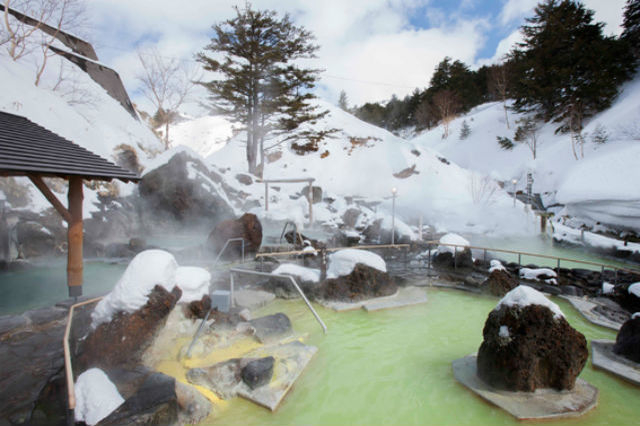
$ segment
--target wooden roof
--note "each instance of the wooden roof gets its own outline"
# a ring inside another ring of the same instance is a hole
[[[140,177],[134,172],[127,170],[36,124],[24,117],[0,111],[0,175],[11,176],[35,175],[60,177],[79,176],[87,180],[107,180],[118,179],[125,182],[132,181],[139,181]]]

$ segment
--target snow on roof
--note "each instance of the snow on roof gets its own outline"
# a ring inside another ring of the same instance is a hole
[[[640,282],[636,282],[638,283],[634,283],[628,287],[628,293],[640,298]]]
[[[74,386],[76,401],[76,406],[74,412],[76,422],[84,422],[89,425],[95,425],[106,417],[123,403],[124,399],[119,393],[116,387],[102,370],[97,368],[92,368],[79,375]]]
[[[184,303],[188,303],[201,300],[202,297],[209,294],[209,290],[211,278],[211,274],[205,269],[200,267],[187,266],[177,267],[175,274],[176,285],[182,290],[182,295],[179,302]]]
[[[564,317],[564,315],[558,306],[552,302],[540,292],[528,286],[520,285],[507,293],[499,302],[496,307],[497,310],[502,306],[516,306],[523,307],[531,305],[540,305],[549,308],[553,313],[555,318]]]
[[[470,242],[461,236],[457,234],[453,233],[448,233],[440,238],[439,242],[442,244],[453,244],[453,245],[466,247],[470,246]],[[443,245],[439,245],[437,249],[439,253],[444,253],[448,252],[454,254],[456,247],[454,246]],[[459,247],[457,246],[457,251],[463,250]]]
[[[358,263],[368,266],[383,272],[387,272],[385,260],[378,255],[369,251],[357,249],[345,249],[336,252],[330,255],[328,261],[327,274],[327,278],[331,279],[350,274]]]
[[[96,328],[101,323],[110,321],[114,313],[122,311],[129,313],[133,312],[146,304],[149,294],[157,284],[163,287],[170,292],[176,284],[176,270],[178,266],[174,256],[166,251],[154,249],[143,251],[134,257],[112,291],[97,304],[92,314],[92,328]]]
[[[299,265],[286,263],[279,266],[271,273],[281,275],[290,275],[299,278],[303,281],[320,282],[320,270],[318,269],[307,268]]]

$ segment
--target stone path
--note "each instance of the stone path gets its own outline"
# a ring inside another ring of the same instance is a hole
[[[453,370],[456,380],[481,397],[510,413],[519,420],[544,419],[553,419],[565,417],[575,417],[580,416],[597,406],[598,394],[598,389],[581,379],[577,379],[574,389],[570,391],[558,391],[551,389],[539,389],[534,392],[512,392],[496,389],[488,385],[479,378],[477,374],[476,364],[477,358],[475,354],[453,361]]]
[[[575,308],[580,312],[582,316],[590,322],[613,330],[619,331],[623,323],[613,321],[595,311],[600,305],[592,300],[589,300],[578,297],[565,295],[558,296],[569,301],[572,305]]]
[[[627,359],[613,352],[614,341],[604,340],[591,340],[592,356],[592,362],[593,366],[609,372],[629,382],[640,386],[640,364]]]

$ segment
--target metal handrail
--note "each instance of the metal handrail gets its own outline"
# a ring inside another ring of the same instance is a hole
[[[98,297],[72,305],[69,310],[67,322],[63,339],[65,373],[68,393],[68,404],[69,410],[74,410],[76,404],[73,373],[70,350],[69,339],[74,310],[78,307],[99,301],[103,297]]]
[[[345,247],[326,248],[325,251],[337,251],[345,249],[373,249],[396,248],[410,248],[410,244],[387,244],[385,245],[365,245]],[[255,257],[257,258],[266,257],[271,257],[284,256],[305,254],[316,253],[316,254],[321,252],[317,249],[313,249],[313,251],[309,250],[302,250],[283,252],[271,252],[257,253]]]
[[[325,324],[312,306],[307,298],[304,293],[298,285],[296,281],[292,276],[288,275],[284,275],[254,271],[236,268],[232,268],[230,271],[232,278],[234,273],[242,273],[252,275],[268,277],[273,278],[278,278],[288,280],[292,283],[312,313],[323,329],[324,333],[328,332]],[[233,291],[234,283],[233,279],[231,279],[231,293],[233,296]],[[233,304],[233,297],[232,302]]]
[[[242,262],[240,263],[244,263],[245,259],[245,242],[243,238],[239,237],[240,238],[231,238],[226,241],[223,247],[218,253],[217,257],[215,259],[213,264],[212,269],[216,266],[222,255],[228,246],[230,242],[241,241],[241,256]]]
[[[559,266],[560,261],[570,262],[600,267],[617,271],[621,271],[635,273],[640,273],[640,270],[629,268],[619,267],[614,265],[582,260],[561,257],[549,255],[539,254],[519,251],[491,248],[459,244],[447,243],[442,243],[436,240],[435,240],[425,242],[431,245],[438,245],[454,247],[458,248],[459,247],[479,250],[499,252],[504,253],[521,255],[556,260]]]

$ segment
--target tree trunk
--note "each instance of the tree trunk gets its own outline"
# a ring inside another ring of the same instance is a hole
[[[169,121],[167,116],[167,120],[165,124],[165,147],[168,151],[169,147],[169,125],[170,127]]]
[[[503,103],[504,110],[506,123],[507,127],[507,129],[510,129],[510,126],[508,116],[508,112],[506,104],[506,100],[504,100]]]

